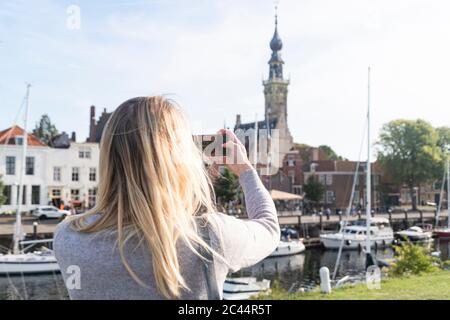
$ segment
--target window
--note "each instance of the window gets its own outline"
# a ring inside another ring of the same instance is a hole
[[[287,164],[287,166],[295,166],[295,160],[293,159],[288,159]]]
[[[79,158],[84,159],[90,159],[91,157],[91,149],[89,148],[80,148],[79,151]]]
[[[15,139],[15,144],[18,145],[23,145],[24,137],[22,136],[16,136]]]
[[[56,198],[62,197],[61,196],[61,189],[53,189],[52,192],[52,196]]]
[[[40,204],[40,186],[38,185],[33,185],[32,188],[31,199],[31,203],[32,205],[36,205]]]
[[[6,159],[6,175],[15,175],[15,166],[16,160],[14,156],[7,156]]]
[[[301,195],[302,193],[303,195],[303,190],[302,186],[298,185],[300,186],[293,186],[293,193]]]
[[[26,157],[26,175],[34,175],[35,163],[35,158],[33,157]]]
[[[291,184],[294,184],[295,182],[295,171],[289,171],[288,174]]]
[[[79,189],[71,189],[71,200],[74,201],[79,201],[80,197],[80,193]]]
[[[331,174],[327,174],[326,177],[326,185],[332,185],[333,181],[333,176]]]
[[[11,189],[12,189],[11,185],[5,185],[3,191],[4,197],[5,195],[5,200],[4,205],[10,205],[12,204],[11,193]]]
[[[90,168],[89,177],[89,181],[96,181],[96,168]]]
[[[79,181],[79,168],[77,167],[73,167],[72,170],[72,181]]]
[[[53,170],[53,180],[57,182],[60,182],[61,180],[61,167],[54,167]]]
[[[333,203],[335,199],[334,200],[335,195],[334,191],[327,191],[326,194],[326,202],[329,203]]]
[[[93,207],[95,205],[96,201],[97,189],[95,188],[88,190],[88,204],[89,208]]]
[[[321,174],[319,176],[318,174],[318,179],[320,184],[325,185],[326,180],[325,175]]]

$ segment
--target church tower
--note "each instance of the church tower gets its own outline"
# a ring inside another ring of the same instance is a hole
[[[276,14],[275,19],[275,29],[274,34],[270,42],[270,47],[272,51],[271,57],[268,63],[269,65],[269,75],[267,80],[263,81],[265,100],[265,113],[266,121],[275,120],[281,121],[286,121],[287,117],[287,97],[289,81],[283,77],[283,68],[284,62],[281,57],[282,41],[278,33],[278,20]]]
[[[291,148],[293,144],[293,139],[288,128],[287,117],[287,99],[289,80],[284,78],[283,71],[284,62],[281,57],[282,41],[278,33],[278,18],[276,13],[275,18],[275,29],[274,34],[270,42],[270,46],[272,53],[269,63],[269,72],[268,79],[263,81],[265,101],[265,122],[270,125],[270,129],[278,129],[279,133],[279,141],[280,161],[282,161],[285,155]]]

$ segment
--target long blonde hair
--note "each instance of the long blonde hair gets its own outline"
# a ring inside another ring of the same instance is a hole
[[[201,212],[213,212],[215,208],[213,191],[210,180],[202,161],[201,151],[194,142],[188,124],[182,112],[169,101],[160,96],[133,98],[120,105],[110,118],[103,132],[100,145],[100,175],[97,203],[93,209],[72,221],[73,228],[82,232],[96,232],[110,228],[117,230],[118,246],[122,261],[127,270],[136,281],[145,286],[141,279],[133,272],[124,255],[124,246],[127,240],[137,234],[141,235],[151,252],[154,276],[158,290],[165,298],[178,298],[183,288],[189,290],[181,273],[177,255],[177,242],[180,238],[198,255],[198,245],[211,249],[198,234],[194,217]],[[86,218],[100,213],[99,218],[92,223],[87,223]]]

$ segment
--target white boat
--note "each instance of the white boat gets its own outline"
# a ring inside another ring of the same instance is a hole
[[[363,249],[368,240],[372,248],[391,245],[394,239],[394,233],[391,227],[388,219],[379,217],[372,217],[370,220],[370,232],[369,239],[367,237],[366,219],[362,219],[353,224],[347,226],[337,233],[321,234],[320,237],[321,242],[326,249],[339,249],[343,240],[343,249]]]
[[[276,249],[268,256],[270,257],[277,257],[293,255],[301,253],[305,251],[305,246],[302,239],[298,239],[300,240],[280,241],[280,242]]]
[[[12,254],[0,255],[0,274],[7,275],[20,275],[35,274],[50,273],[59,272],[60,269],[54,256],[52,251],[36,251],[31,253],[16,254]]]
[[[33,244],[45,242],[50,242],[46,240],[28,241],[23,241],[24,235],[22,228],[21,214],[22,202],[18,200],[23,198],[23,177],[25,173],[25,169],[27,150],[27,143],[28,139],[27,134],[27,121],[29,106],[29,94],[31,85],[28,84],[25,99],[24,132],[22,147],[21,162],[19,177],[16,218],[14,232],[14,243],[13,252],[5,255],[0,255],[0,275],[10,275],[21,274],[19,275],[46,273],[51,273],[59,270],[59,267],[57,263],[52,250],[38,251],[30,253],[25,253],[20,244]]]
[[[399,240],[420,241],[426,241],[431,239],[432,237],[432,232],[433,231],[424,229],[418,226],[414,226],[405,230],[399,231],[395,233],[395,235]]]
[[[254,277],[242,277],[238,278],[226,278],[223,289],[223,300],[247,300],[251,297],[267,291],[270,289],[270,280],[264,279],[259,281]]]

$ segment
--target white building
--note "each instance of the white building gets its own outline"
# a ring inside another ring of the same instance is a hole
[[[61,149],[51,148],[47,158],[46,169],[46,177],[47,199],[57,206],[62,202],[66,205],[72,206],[78,208],[90,208],[95,204],[97,191],[98,177],[99,151],[99,145],[96,143],[72,143],[68,149]]]
[[[26,168],[23,184],[24,184],[23,211],[29,211],[40,205],[46,205],[50,203],[58,207],[62,204],[70,207],[81,208],[89,208],[95,204],[98,180],[99,147],[97,143],[71,143],[69,148],[49,148],[32,135],[28,135],[28,142]],[[23,130],[16,126],[0,132],[0,175],[4,185],[4,193],[7,199],[5,204],[0,207],[0,212],[10,212],[16,210],[17,204],[19,177],[21,167]]]

